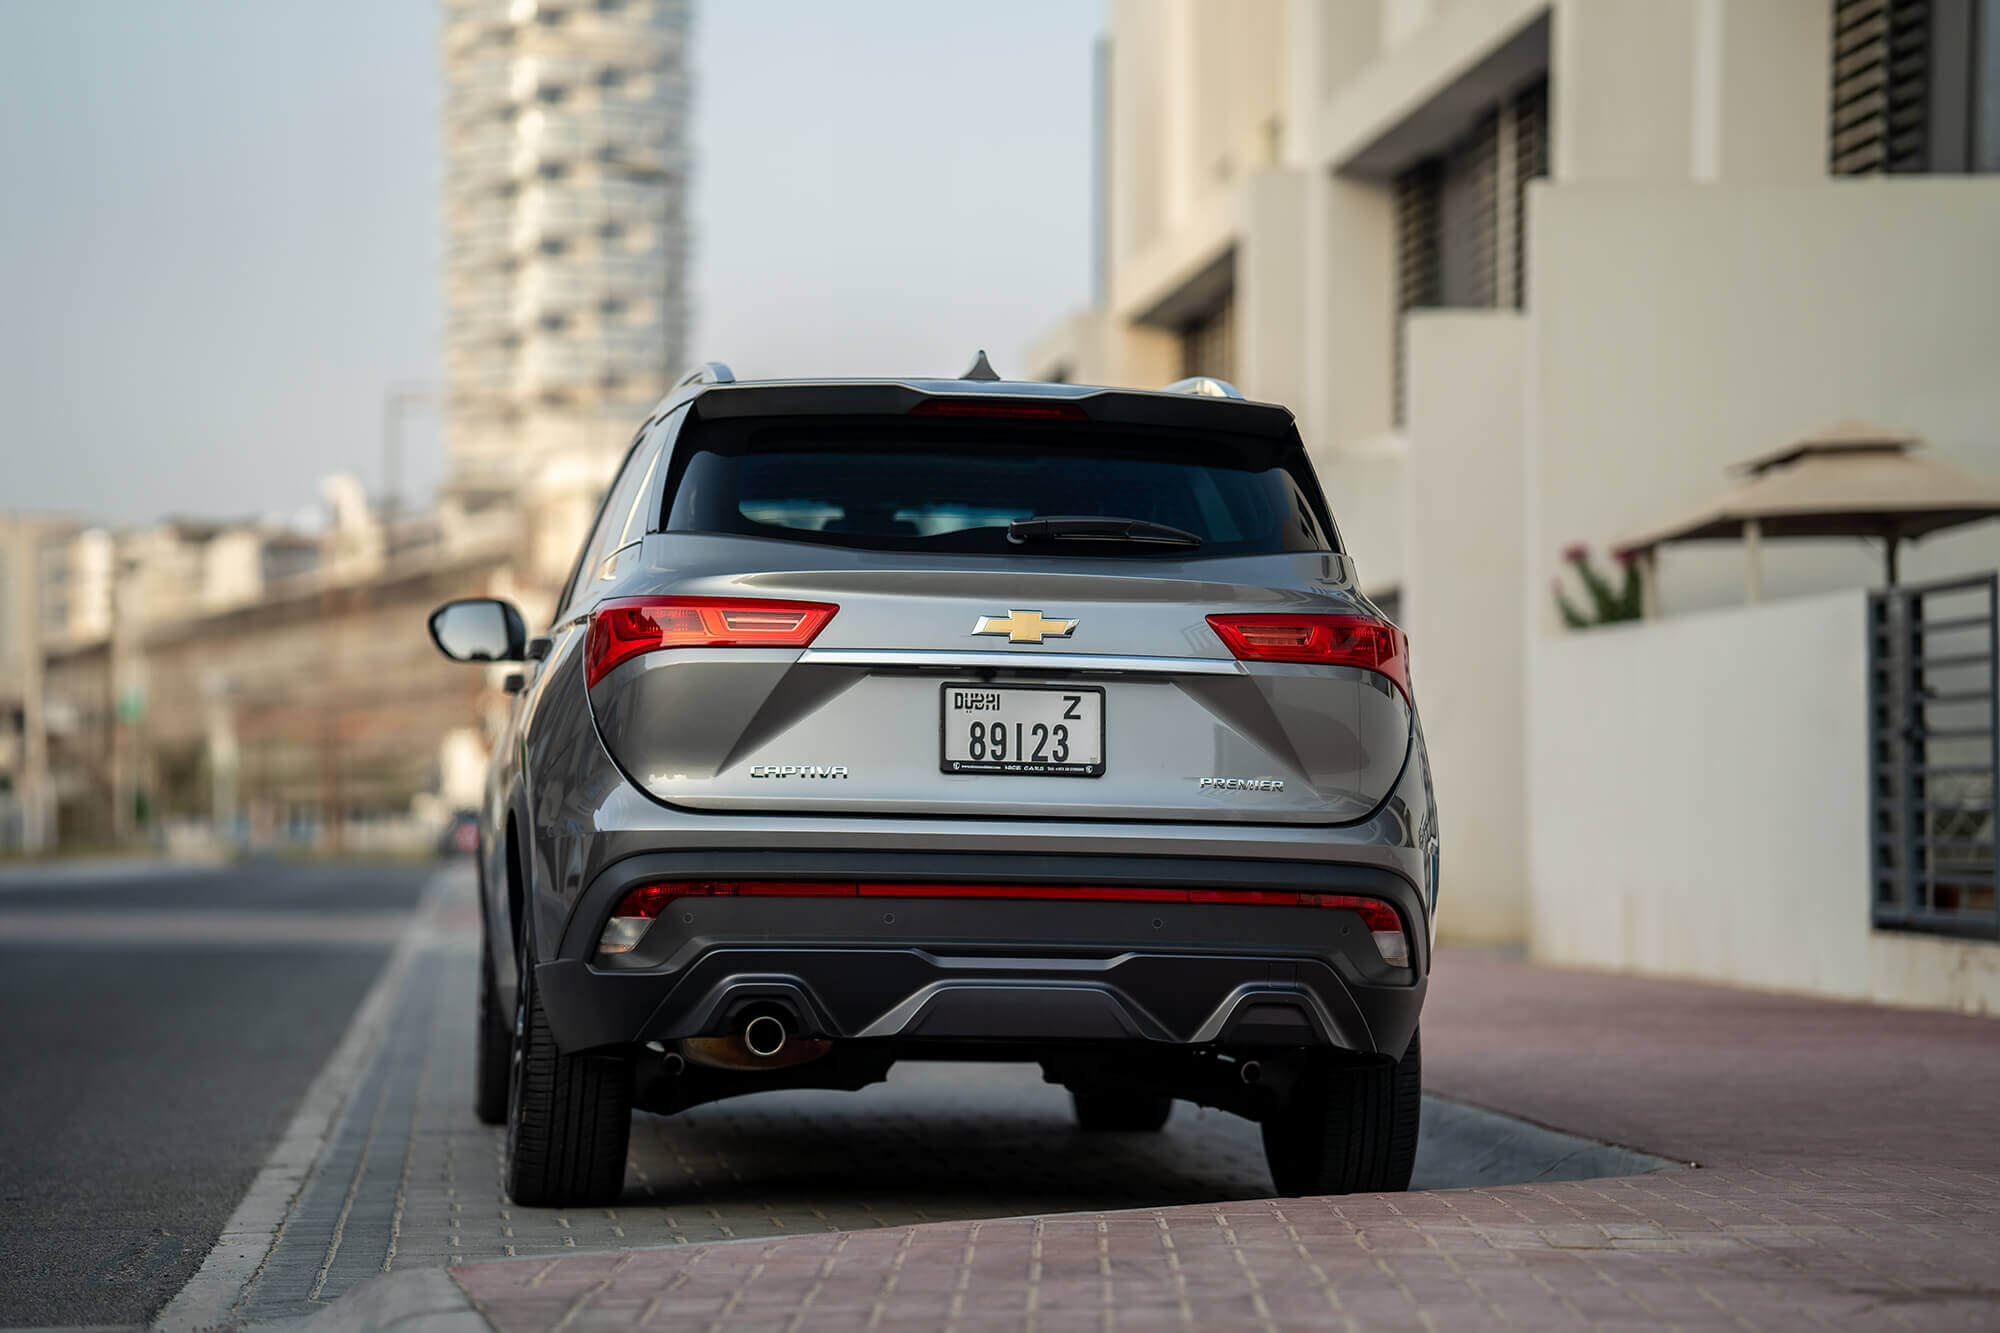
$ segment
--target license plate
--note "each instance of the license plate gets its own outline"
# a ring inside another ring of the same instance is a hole
[[[1001,686],[978,684],[947,684],[942,687],[941,770],[947,773],[1035,776],[1098,777],[1104,773],[1103,689],[1097,687]]]

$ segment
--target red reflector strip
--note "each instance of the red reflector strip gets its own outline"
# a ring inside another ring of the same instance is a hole
[[[1186,891],[1119,887],[1079,888],[1067,886],[1009,885],[969,885],[950,883],[868,883],[855,886],[859,896],[882,897],[951,897],[985,899],[1137,901],[1149,902],[1187,901]]]
[[[911,415],[921,415],[1079,421],[1089,420],[1081,407],[1073,403],[966,397],[962,398],[933,398],[924,400],[911,410]]]
[[[749,881],[692,881],[648,884],[630,890],[619,903],[613,917],[655,917],[677,898],[723,896],[813,897],[825,896],[1145,902],[1217,905],[1298,906],[1352,910],[1361,916],[1371,931],[1400,931],[1403,924],[1395,908],[1386,901],[1351,895],[1284,891],[1153,888],[1106,886],[1003,885],[936,882]]]
[[[1308,905],[1301,902],[1306,895],[1291,892],[1271,891],[1189,890],[1187,894],[1187,901],[1198,903],[1287,906]]]
[[[619,664],[641,654],[668,649],[735,646],[806,647],[839,609],[833,604],[784,600],[689,597],[637,597],[608,600],[592,612],[585,645],[585,683],[592,686]]]
[[[1299,895],[1301,905],[1351,910],[1360,915],[1371,931],[1401,931],[1402,924],[1399,914],[1389,903],[1379,900],[1350,895],[1303,893]]]
[[[1409,700],[1408,640],[1400,629],[1386,620],[1357,614],[1251,613],[1207,616],[1207,622],[1237,659],[1352,666],[1387,676]]]

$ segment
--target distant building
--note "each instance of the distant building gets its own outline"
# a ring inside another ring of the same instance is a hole
[[[325,539],[256,520],[214,520],[177,517],[123,536],[116,542],[129,572],[128,610],[147,625],[230,609],[256,602],[319,570]],[[99,596],[108,599],[112,588],[107,582]]]
[[[452,533],[477,525],[480,514],[525,502],[530,522],[566,560],[622,447],[681,365],[686,322],[686,154],[688,0],[444,0],[447,433],[450,463],[442,521]]]
[[[0,515],[0,849],[40,850],[53,840],[54,800],[49,781],[48,743],[43,682],[45,646],[66,637],[70,629],[72,548],[81,525],[61,515]]]

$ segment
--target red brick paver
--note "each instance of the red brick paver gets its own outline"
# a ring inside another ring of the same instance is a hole
[[[468,1266],[453,1275],[498,1329],[645,1327],[719,1329],[1412,1329],[1574,1326],[2000,1328],[2000,1025],[1988,1020],[1852,1006],[1674,983],[1541,970],[1479,954],[1441,958],[1424,1029],[1429,1083],[1437,1090],[1577,1132],[1701,1163],[1701,1169],[1603,1181],[1414,1194],[1210,1204],[1153,1210],[934,1225]]]

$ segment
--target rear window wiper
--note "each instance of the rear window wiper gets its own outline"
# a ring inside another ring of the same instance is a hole
[[[1011,521],[1008,527],[1008,541],[1020,545],[1032,541],[1108,541],[1192,548],[1199,547],[1203,540],[1199,535],[1182,529],[1141,519],[1112,516],[1045,516]]]

